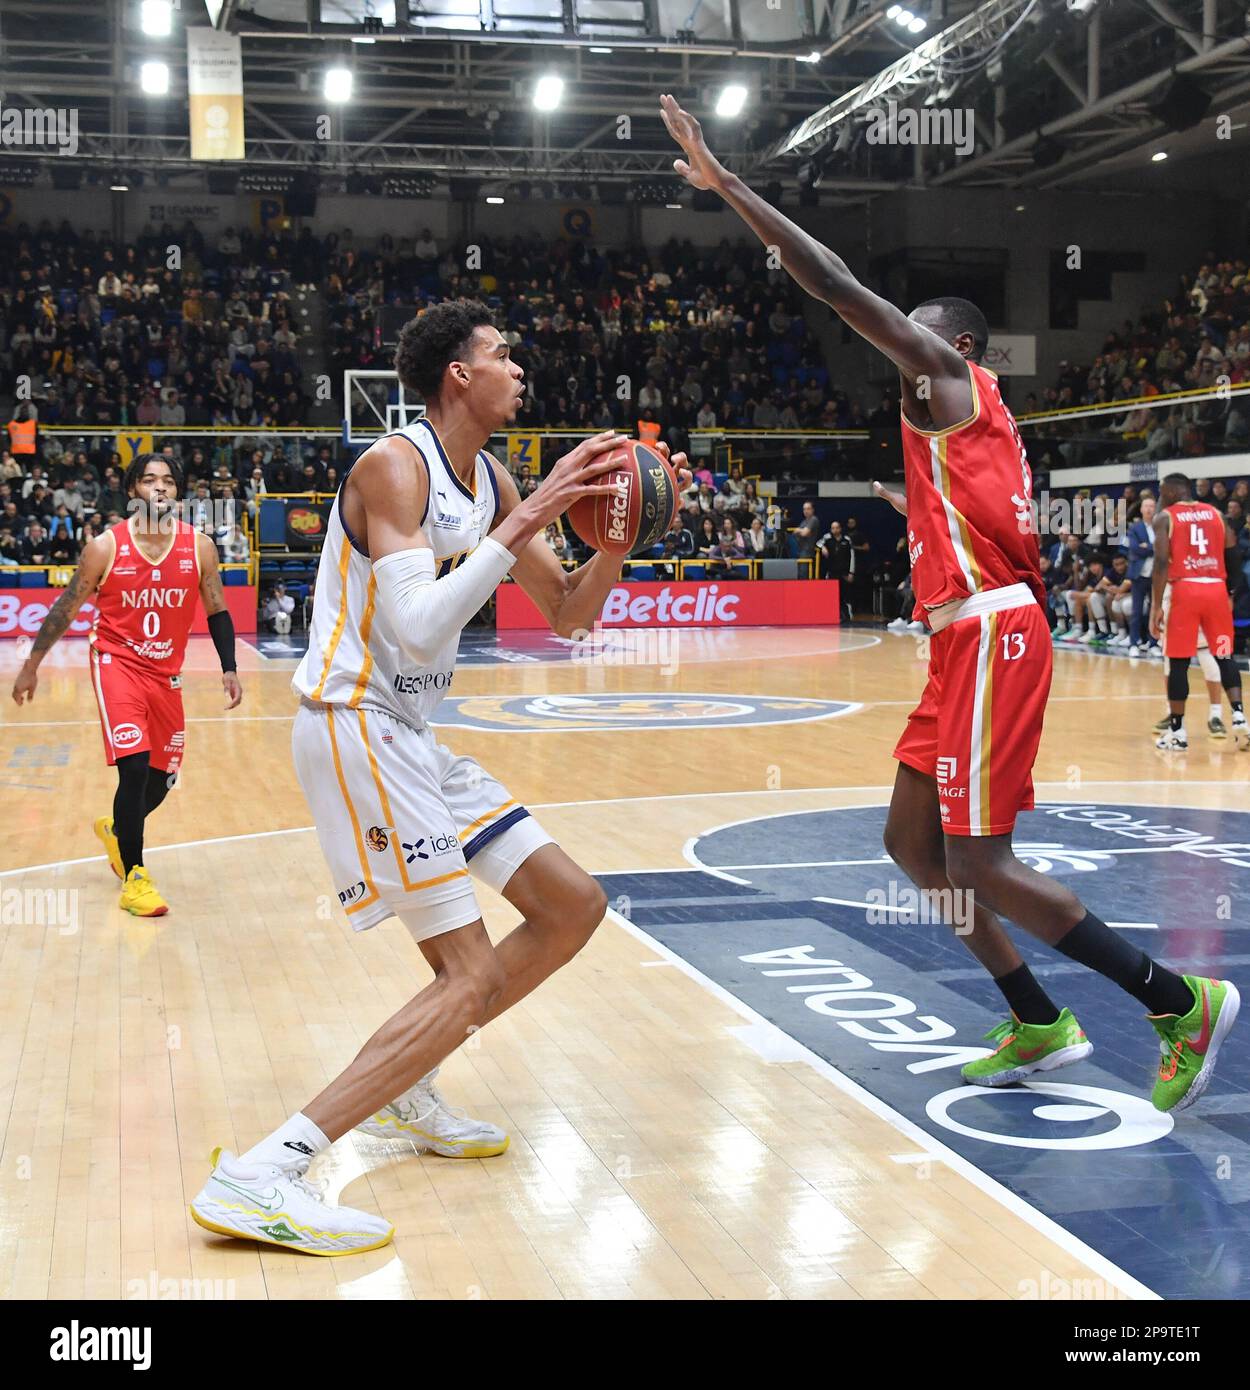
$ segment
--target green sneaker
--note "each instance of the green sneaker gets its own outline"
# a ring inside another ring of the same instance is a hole
[[[1152,726],[1152,732],[1159,734],[1170,731],[1170,715],[1166,714]]]
[[[1093,1050],[1078,1022],[1065,1006],[1054,1023],[1046,1025],[1032,1025],[1019,1022],[1014,1015],[986,1034],[986,1039],[999,1044],[993,1052],[964,1066],[961,1071],[962,1078],[970,1084],[994,1087],[1015,1084],[1034,1072],[1055,1070],[1088,1057]]]
[[[1208,1087],[1219,1048],[1236,1019],[1240,1004],[1239,992],[1232,982],[1185,975],[1184,980],[1193,992],[1196,1002],[1185,1015],[1147,1016],[1160,1037],[1162,1055],[1152,1094],[1152,1104],[1160,1111],[1181,1110],[1194,1103]]]

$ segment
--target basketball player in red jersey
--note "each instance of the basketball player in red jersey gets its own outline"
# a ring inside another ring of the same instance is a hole
[[[1191,1105],[1208,1084],[1216,1052],[1236,1016],[1239,1000],[1232,983],[1177,975],[1159,965],[1089,912],[1064,885],[1029,868],[1014,856],[1011,836],[1017,812],[1033,807],[1031,771],[1038,747],[1053,662],[1031,510],[1031,475],[1014,421],[1000,398],[994,376],[979,364],[989,339],[986,318],[972,303],[955,297],[927,301],[908,316],[855,280],[843,260],[769,205],[720,164],[708,149],[698,123],[669,96],[662,96],[661,117],[686,156],[674,169],[696,188],[715,190],[779,257],[788,274],[894,362],[900,374],[906,497],[875,486],[906,518],[917,614],[933,629],[928,683],[895,751],[899,766],[885,831],[886,850],[922,890],[963,890],[974,903],[973,931],[961,937],[993,977],[1012,1013],[991,1035],[997,1049],[963,1069],[966,1081],[1000,1086],[1080,1060],[1093,1049],[1070,1011],[1057,1008],[1022,960],[996,914],[1008,917],[1060,953],[1108,977],[1143,1003],[1162,1042],[1163,1058],[1151,1098],[1160,1110]]]
[[[1214,505],[1192,499],[1189,479],[1182,473],[1165,476],[1160,489],[1160,507],[1154,522],[1155,563],[1152,573],[1151,635],[1158,639],[1163,632],[1171,727],[1162,733],[1155,746],[1165,750],[1187,750],[1188,741],[1183,719],[1189,684],[1189,665],[1197,650],[1200,629],[1219,668],[1221,682],[1229,698],[1232,714],[1232,733],[1239,749],[1250,748],[1250,732],[1243,709],[1240,673],[1233,657],[1233,629],[1231,603],[1227,589],[1226,550],[1235,549],[1236,538],[1224,515]],[[1172,586],[1166,627],[1163,623],[1163,593],[1169,581]]]
[[[235,662],[233,623],[226,608],[214,541],[176,518],[176,499],[182,483],[176,465],[160,454],[138,455],[125,472],[124,485],[130,500],[130,516],[87,544],[73,578],[44,621],[13,687],[13,697],[19,705],[34,699],[38,667],[45,654],[67,630],[84,602],[92,598],[98,612],[90,636],[89,662],[108,764],[117,767],[118,781],[112,816],[96,820],[95,833],[104,842],[111,866],[123,883],[119,906],[136,916],[160,916],[168,910],[143,864],[144,819],[160,805],[176,778],[185,745],[180,674],[198,591],[208,616],[209,630],[221,660],[228,709],[243,699]]]

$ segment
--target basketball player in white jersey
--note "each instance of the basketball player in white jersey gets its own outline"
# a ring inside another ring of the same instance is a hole
[[[508,471],[482,449],[491,435],[513,421],[523,396],[522,373],[483,304],[462,301],[435,306],[402,330],[396,362],[399,380],[428,405],[425,419],[372,445],[359,457],[336,497],[321,556],[309,648],[292,682],[301,699],[293,731],[294,760],[340,900],[354,928],[367,929],[393,914],[405,923],[435,972],[435,980],[375,1033],[350,1066],[315,1099],[238,1159],[224,1153],[191,1208],[195,1221],[211,1230],[326,1256],[353,1253],[389,1242],[392,1225],[373,1214],[326,1206],[305,1175],[310,1161],[354,1126],[446,1153],[497,1154],[507,1145],[503,1132],[444,1111],[430,1085],[431,1069],[475,1031],[526,995],[583,947],[604,915],[606,896],[492,775],[437,743],[427,721],[452,683],[460,632],[510,571],[559,635],[589,631],[620,571],[620,559],[600,553],[570,575],[543,540],[545,527],[580,498],[612,491],[598,479],[619,439],[608,432],[579,444],[523,502]],[[496,948],[484,929],[471,878],[501,892],[525,919]]]

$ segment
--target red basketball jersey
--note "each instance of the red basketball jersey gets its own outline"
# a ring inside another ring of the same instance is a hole
[[[974,409],[967,420],[939,431],[921,430],[903,417],[902,439],[906,478],[908,542],[917,618],[938,605],[983,591],[1023,582],[1044,602],[1031,500],[1031,471],[1015,421],[1003,401],[994,375],[979,365],[968,362]]]
[[[1204,502],[1190,500],[1173,504],[1166,509],[1170,519],[1170,541],[1168,579],[1172,581],[1195,578],[1226,579],[1225,553],[1226,537],[1225,521],[1222,513],[1212,505]]]
[[[195,529],[178,520],[169,549],[156,561],[149,561],[135,541],[128,522],[120,522],[109,530],[114,542],[114,558],[95,596],[97,614],[90,638],[94,650],[157,675],[174,675],[180,671],[194,614],[200,579]]]

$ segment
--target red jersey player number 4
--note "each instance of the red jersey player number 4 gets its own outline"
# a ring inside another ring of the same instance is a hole
[[[182,485],[176,462],[155,454],[138,456],[125,472],[130,516],[87,544],[68,587],[51,609],[14,684],[13,697],[20,706],[35,698],[40,661],[73,621],[81,605],[91,597],[98,611],[89,642],[89,667],[107,763],[118,768],[118,787],[111,816],[97,817],[94,826],[112,868],[124,884],[119,906],[135,915],[156,916],[168,911],[142,862],[145,818],[161,803],[181,768],[185,742],[181,672],[198,593],[205,606],[211,635],[221,661],[228,709],[238,706],[243,696],[236,669],[233,628],[225,603],[214,542],[178,518],[176,500]]]

